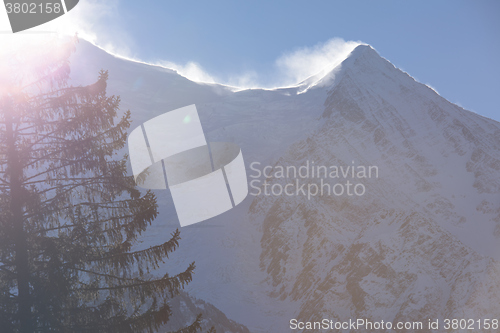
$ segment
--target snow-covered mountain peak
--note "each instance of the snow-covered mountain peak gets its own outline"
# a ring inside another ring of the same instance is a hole
[[[236,142],[243,152],[250,182],[256,173],[251,164],[300,167],[313,160],[317,166],[377,166],[379,174],[374,178],[340,177],[332,182],[361,182],[367,187],[364,196],[326,194],[308,198],[294,190],[294,195],[249,195],[242,204],[216,218],[182,230],[182,245],[169,262],[170,271],[196,261],[196,277],[186,290],[191,294],[214,304],[230,318],[247,325],[252,332],[289,332],[288,320],[293,317],[302,320],[363,318],[410,321],[425,318],[498,318],[499,289],[500,227],[500,123],[479,116],[452,104],[383,58],[370,45],[359,45],[335,64],[295,86],[281,89],[252,89],[233,91],[221,85],[193,82],[167,69],[117,58],[85,44],[80,45],[72,61],[72,76],[77,83],[91,83],[100,68],[109,70],[108,92],[122,96],[122,109],[132,110],[133,128],[158,115],[195,103],[208,141]],[[169,191],[157,191],[160,215],[142,239],[142,246],[158,245],[179,226]],[[268,188],[293,185],[297,179],[304,185],[321,184],[320,178],[296,179],[268,177]]]
[[[385,71],[394,69],[395,67],[389,62],[383,58],[376,52],[374,48],[367,44],[360,44],[352,50],[352,52],[344,59],[333,63],[328,67],[298,84],[299,91],[297,92],[302,93],[314,87],[331,87],[335,86],[346,71],[357,72],[361,74],[377,70]]]
[[[368,44],[361,44],[356,47],[353,50],[349,55],[344,61],[354,61],[360,57],[361,57],[370,58],[368,57],[376,58],[380,58],[380,55],[376,52],[374,48]]]

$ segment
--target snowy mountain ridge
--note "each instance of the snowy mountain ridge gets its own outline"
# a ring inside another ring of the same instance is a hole
[[[376,320],[426,320],[430,318],[498,318],[500,255],[500,124],[452,104],[381,57],[370,46],[360,45],[340,64],[325,75],[320,74],[292,87],[271,90],[257,89],[234,91],[225,86],[192,82],[172,71],[113,57],[83,41],[73,59],[72,78],[82,84],[91,83],[100,67],[110,71],[109,92],[122,96],[122,109],[131,109],[133,118],[131,129],[160,114],[187,105],[196,104],[207,140],[233,142],[241,146],[250,181],[250,164],[300,166],[311,160],[318,165],[377,165],[380,173],[379,178],[366,180],[366,193],[361,197],[316,196],[312,201],[302,196],[248,196],[243,203],[226,213],[205,222],[181,230],[181,246],[165,268],[172,272],[195,260],[197,265],[194,281],[187,287],[190,294],[213,304],[230,318],[245,325],[253,332],[289,332],[289,319],[296,318],[301,320],[365,318]],[[142,247],[159,243],[179,226],[168,191],[159,191],[160,215],[143,239]],[[287,179],[269,178],[268,183],[286,185]],[[312,185],[318,179],[305,179]]]

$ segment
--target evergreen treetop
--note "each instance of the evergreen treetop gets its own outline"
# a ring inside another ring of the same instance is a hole
[[[182,273],[172,276],[152,277],[151,273],[178,247],[180,238],[178,230],[163,244],[139,251],[132,251],[136,239],[158,215],[155,195],[150,191],[142,193],[136,188],[133,177],[127,175],[127,156],[120,156],[119,151],[125,146],[130,119],[130,110],[119,115],[120,97],[106,95],[108,73],[101,70],[95,83],[85,86],[69,85],[69,58],[75,47],[73,43],[48,47],[36,53],[20,52],[1,67],[0,96],[0,325],[2,331],[27,333],[40,332],[154,332],[168,321],[170,312],[167,300],[192,280],[194,262]],[[192,324],[182,332],[195,332],[200,326],[200,316]]]

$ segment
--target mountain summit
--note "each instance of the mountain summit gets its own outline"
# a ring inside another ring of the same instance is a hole
[[[370,46],[365,44],[361,44],[354,48],[347,56],[344,60],[339,63],[333,63],[328,67],[300,82],[297,86],[300,92],[303,92],[310,88],[314,87],[318,87],[327,86],[332,83],[335,76],[339,72],[345,67],[349,67],[358,57],[362,56],[365,52],[368,53],[365,57],[370,57],[370,52],[372,57],[380,58],[374,49]]]

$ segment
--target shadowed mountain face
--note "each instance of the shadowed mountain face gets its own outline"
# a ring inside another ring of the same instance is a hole
[[[160,114],[190,104],[196,104],[208,141],[235,142],[242,148],[249,180],[257,179],[251,164],[295,167],[311,164],[329,167],[376,166],[377,177],[340,177],[329,182],[363,182],[365,190],[363,195],[317,195],[309,198],[303,195],[249,195],[244,202],[229,212],[180,231],[183,238],[179,252],[166,267],[171,269],[195,260],[197,269],[194,281],[188,288],[191,294],[214,304],[230,318],[244,324],[255,332],[288,332],[290,318],[311,321],[327,318],[337,320],[364,318],[376,321],[425,321],[429,318],[500,318],[500,164],[500,124],[450,103],[382,58],[369,46],[359,45],[344,62],[325,77],[291,88],[271,90],[246,90],[235,92],[223,86],[194,83],[169,70],[117,59],[83,42],[74,58],[73,80],[87,84],[90,74],[101,68],[110,69],[109,91],[122,96],[122,107],[131,109],[134,120],[131,129]],[[144,237],[141,247],[159,243],[179,226],[168,191],[158,191],[162,214]],[[273,175],[267,178],[267,184],[283,187],[297,180]],[[300,184],[322,186],[320,177],[299,178]]]
[[[261,220],[263,228],[261,266],[268,274],[267,280],[273,287],[272,295],[281,299],[292,299],[300,302],[299,318],[306,320],[320,320],[324,318],[367,318],[373,320],[425,320],[429,318],[464,318],[499,317],[500,309],[492,304],[500,304],[499,272],[500,238],[500,127],[498,123],[471,113],[451,104],[380,57],[369,46],[359,46],[343,64],[328,92],[321,123],[307,138],[294,143],[278,160],[279,165],[303,165],[308,160],[320,165],[350,165],[353,159],[357,164],[378,166],[379,178],[366,181],[366,193],[361,197],[338,197],[326,196],[305,201],[303,197],[258,197],[252,204],[251,211],[255,219]]]

